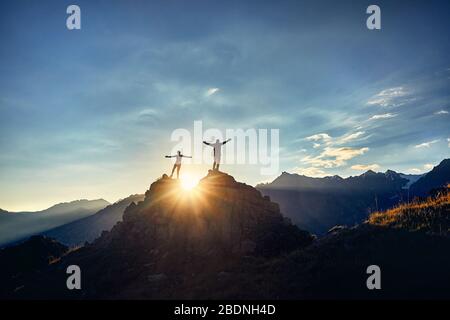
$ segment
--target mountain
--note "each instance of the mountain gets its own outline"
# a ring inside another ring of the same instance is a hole
[[[319,178],[313,178],[285,172],[271,183],[257,186],[258,190],[280,204],[281,211],[301,228],[320,235],[325,233],[332,227],[336,225],[354,225],[365,220],[370,212],[391,207],[404,199],[404,186],[409,182],[399,174],[389,170],[385,173],[376,173],[370,170],[361,175],[344,179],[338,176]]]
[[[256,185],[258,190],[280,204],[281,211],[301,228],[322,236],[332,227],[336,225],[347,225],[351,226],[360,223],[366,219],[371,212],[384,210],[418,196],[425,195],[434,188],[438,188],[450,181],[449,159],[443,161],[431,171],[424,175],[407,175],[390,170],[383,173],[377,173],[370,170],[358,176],[349,177],[344,179],[338,176],[319,178],[313,178],[284,172],[271,183]]]
[[[41,261],[47,261],[46,267],[39,265],[30,271],[9,279],[8,286],[1,291],[3,299],[228,299],[450,299],[450,236],[450,196],[448,188],[441,188],[434,197],[404,205],[387,211],[372,213],[367,221],[358,226],[337,228],[320,238],[314,238],[305,231],[301,231],[280,214],[278,206],[253,188],[238,182],[226,174],[210,172],[192,192],[185,192],[177,181],[164,177],[153,183],[146,193],[144,201],[130,204],[120,222],[94,242],[71,252],[58,251],[59,259],[49,258],[48,251],[43,250]],[[82,289],[69,291],[66,287],[68,265],[79,265],[82,273]],[[366,283],[368,277],[367,266],[378,265],[381,273],[381,290],[367,290]],[[21,262],[14,263],[14,257],[10,256],[7,261],[13,265],[20,266]]]
[[[41,273],[40,277],[31,279],[24,288],[12,295],[29,297],[38,292],[41,297],[92,298],[163,298],[187,296],[199,294],[206,288],[202,283],[224,276],[242,261],[248,259],[264,259],[280,256],[296,249],[305,247],[312,243],[313,237],[307,232],[300,230],[281,214],[278,206],[252,187],[235,181],[233,177],[223,173],[211,172],[200,181],[197,187],[189,192],[184,190],[178,181],[165,176],[153,183],[145,195],[144,201],[130,204],[123,216],[123,221],[116,224],[110,232],[105,232],[95,241],[66,255],[60,262],[50,265],[46,273]],[[80,266],[83,274],[83,292],[68,291],[66,287],[66,267],[73,264]]]
[[[409,189],[412,184],[414,183],[424,175],[422,174],[406,174],[400,173],[400,176],[405,179],[409,181],[408,182],[403,188],[405,189]]]
[[[268,298],[273,295],[281,299],[450,299],[450,257],[447,253],[450,249],[450,196],[448,188],[434,198],[403,205],[387,211],[373,213],[365,223],[351,228],[340,228],[326,235],[304,250],[293,251],[286,259],[278,259],[267,263],[263,266],[257,270],[269,285],[265,285],[266,291],[259,298]],[[369,265],[378,265],[381,271],[381,290],[367,290],[366,281],[369,276],[365,271]],[[246,287],[254,291],[263,290],[263,286]]]
[[[40,236],[32,236],[26,241],[16,246],[0,249],[0,284],[0,297],[21,289],[26,278],[27,277],[39,276],[38,272],[43,269],[66,253],[68,248],[54,240]]]
[[[0,213],[0,246],[8,244],[59,226],[88,216],[93,214],[110,204],[102,199],[97,200],[78,200],[70,202],[57,204],[45,210],[34,212],[10,212],[4,211]]]
[[[410,186],[410,193],[415,196],[419,196],[423,197],[429,195],[429,192],[433,189],[438,188],[450,183],[450,159],[444,159],[440,164],[436,166],[429,172],[423,176]]]
[[[91,242],[100,236],[103,231],[110,231],[111,229],[117,222],[122,221],[123,211],[132,203],[141,201],[144,199],[144,195],[132,195],[102,209],[96,213],[89,216],[44,232],[43,235],[57,240],[65,245],[72,247],[82,245],[86,242]]]

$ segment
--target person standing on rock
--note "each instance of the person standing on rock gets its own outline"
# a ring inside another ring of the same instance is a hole
[[[209,143],[205,141],[203,141],[203,143],[209,146],[213,147],[214,159],[213,166],[213,170],[214,170],[218,171],[219,169],[221,154],[221,149],[222,145],[223,145],[230,141],[231,139],[221,142],[220,141],[218,138],[215,143]]]
[[[175,157],[176,159],[176,160],[171,173],[170,178],[172,178],[174,173],[175,169],[177,169],[177,179],[179,179],[179,173],[181,166],[181,162],[183,157],[188,158],[193,158],[190,156],[188,156],[181,154],[181,151],[177,151],[177,154],[173,156],[170,156],[166,155],[165,158],[171,158]]]

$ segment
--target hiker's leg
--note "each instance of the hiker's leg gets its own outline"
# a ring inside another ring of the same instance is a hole
[[[216,171],[219,171],[219,167],[220,163],[217,163],[216,167]]]
[[[179,179],[179,173],[181,166],[182,165],[178,165],[177,168],[177,179]]]
[[[213,165],[213,171],[214,171],[216,166],[216,162],[214,160]]]
[[[176,166],[176,164],[174,164],[170,177],[171,179],[173,176],[173,174],[175,170]]]

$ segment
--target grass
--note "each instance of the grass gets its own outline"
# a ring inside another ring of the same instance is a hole
[[[450,231],[450,185],[448,185],[435,196],[422,200],[417,199],[410,203],[405,203],[384,212],[376,212],[370,215],[367,222],[374,225],[407,229],[411,231],[423,231],[436,234],[447,235]]]

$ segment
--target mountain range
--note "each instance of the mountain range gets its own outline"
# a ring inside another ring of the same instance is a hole
[[[130,203],[123,215],[123,220],[91,243],[70,250],[52,239],[41,236],[33,237],[20,245],[0,250],[0,297],[5,299],[255,299],[361,299],[450,298],[450,257],[447,253],[450,249],[450,195],[448,187],[436,188],[431,198],[416,200],[385,212],[372,212],[366,221],[355,227],[336,227],[319,239],[300,229],[281,213],[279,206],[253,187],[237,182],[230,175],[212,171],[190,192],[185,191],[177,181],[164,176],[153,183],[142,201]],[[382,290],[368,290],[366,286],[366,268],[371,265],[379,266],[382,273]],[[82,273],[82,290],[66,290],[67,268],[70,264],[79,266]]]
[[[25,239],[32,235],[38,234],[45,231],[89,216],[111,204],[101,198],[97,200],[79,200],[57,204],[45,210],[33,212],[11,212],[0,210],[0,247],[4,245]]]
[[[256,188],[279,204],[282,212],[301,228],[322,236],[332,227],[336,225],[347,225],[351,226],[360,223],[366,219],[371,212],[387,209],[404,202],[408,202],[414,198],[427,196],[432,189],[441,187],[450,181],[450,159],[445,159],[440,164],[424,175],[407,175],[390,170],[380,174],[370,170],[361,175],[344,178],[337,176],[318,178],[313,178],[301,175],[284,172],[271,183],[257,185]]]
[[[122,216],[125,209],[133,202],[138,202],[144,200],[144,195],[132,195],[124,199],[120,200],[113,204],[107,206],[94,214],[41,233],[43,235],[57,240],[64,245],[71,247],[83,245],[86,242],[91,242],[100,236],[103,231],[109,231],[117,222],[122,221]]]

